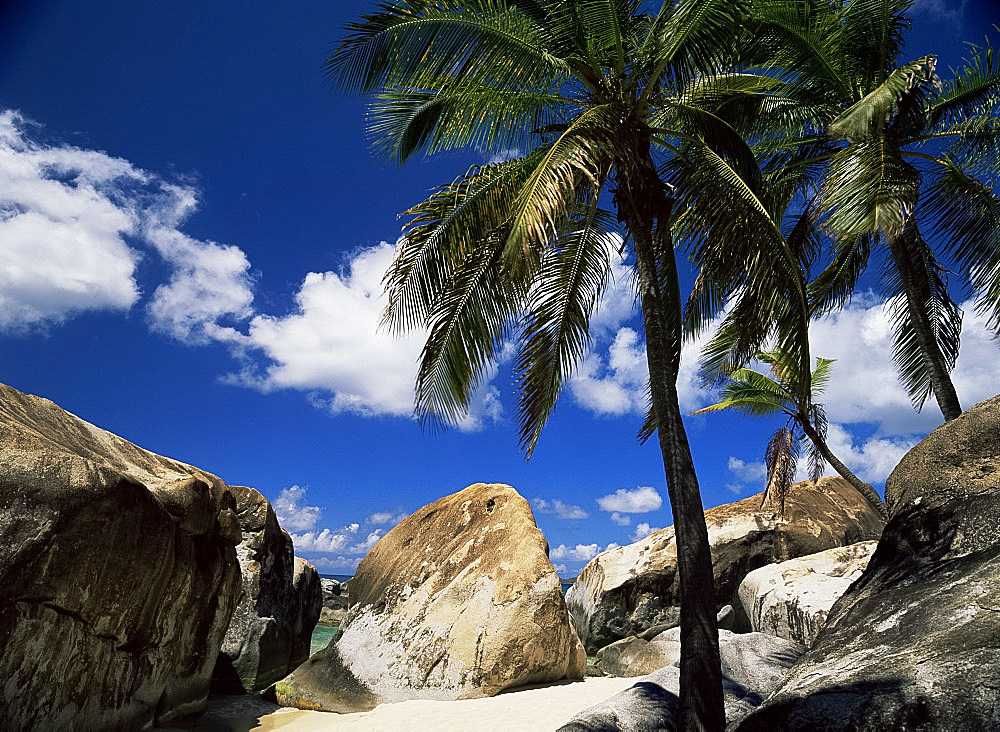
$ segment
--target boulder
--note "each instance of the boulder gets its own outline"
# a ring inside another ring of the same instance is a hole
[[[679,662],[680,651],[679,628],[672,628],[648,643],[637,638],[617,642],[621,644],[630,643],[629,649],[634,653],[638,643],[651,647],[660,645],[669,664],[638,678],[634,686],[576,715],[565,725],[559,728],[561,732],[640,732],[675,729],[679,688]],[[761,633],[735,634],[729,631],[720,631],[720,649],[726,717],[729,723],[738,722],[757,708],[786,675],[806,649],[801,645]]]
[[[195,718],[204,706],[214,663],[240,591],[240,571],[234,546],[242,539],[233,494],[220,479],[195,467],[148,452],[59,408],[53,402],[0,386],[0,729],[137,729],[145,726],[182,724]]]
[[[323,594],[323,602],[319,620],[320,624],[340,624],[346,615],[349,603],[348,583],[341,583],[336,580],[325,578],[321,578]]]
[[[370,709],[377,703],[416,699],[454,700],[488,696],[519,685],[583,677],[587,658],[567,612],[558,576],[548,559],[548,545],[535,525],[529,505],[511,486],[479,483],[427,505],[389,531],[363,559],[350,583],[351,607],[335,640],[275,687],[280,704],[342,712]]]
[[[825,622],[830,609],[836,601],[862,573],[877,545],[875,540],[837,548],[759,568],[749,573],[739,586],[739,597],[752,629],[811,646]]]
[[[1000,688],[996,670],[1000,665],[1000,396],[979,404],[931,433],[905,456],[886,482],[886,492],[891,518],[865,571],[834,605],[815,643],[765,705],[744,721],[741,730],[833,730],[876,729],[979,730],[1000,728]]]
[[[242,587],[239,601],[223,641],[213,680],[213,690],[225,693],[242,693],[262,690],[284,677],[309,657],[310,637],[320,614],[322,595],[319,575],[312,565],[294,555],[291,537],[280,526],[272,506],[266,498],[252,487],[232,486],[243,536],[237,554],[242,572]]]
[[[823,478],[816,482],[806,481],[794,485],[787,499],[784,516],[760,509],[761,494],[705,511],[705,515],[711,547],[718,605],[732,604],[737,612],[732,624],[735,630],[749,630],[749,623],[738,601],[738,586],[747,574],[758,567],[840,546],[878,538],[885,523],[878,512],[858,491],[842,478]],[[619,638],[640,634],[656,624],[675,625],[679,623],[679,588],[673,527],[666,527],[633,544],[608,550],[589,562],[567,593],[566,600],[589,654]]]

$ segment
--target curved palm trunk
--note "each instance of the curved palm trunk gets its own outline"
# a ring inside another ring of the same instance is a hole
[[[670,205],[663,193],[651,159],[645,152],[645,173],[630,181],[620,180],[619,209],[634,241],[650,380],[651,401],[664,465],[675,530],[681,603],[680,715],[678,730],[724,730],[725,717],[716,616],[716,597],[710,549],[700,492],[679,406],[676,385],[681,344],[681,303],[674,252],[658,257],[653,238],[653,221],[659,217],[661,227],[666,228]]]
[[[922,352],[935,398],[946,421],[954,419],[961,415],[962,411],[958,397],[947,366],[935,339],[929,319],[924,308],[930,289],[926,282],[921,281],[919,272],[915,270],[905,244],[899,237],[887,237],[890,252],[903,284],[908,309],[915,336]]]
[[[888,520],[888,511],[887,506],[872,486],[863,481],[841,462],[830,449],[825,441],[807,421],[799,420],[800,425],[808,438],[812,441],[824,458],[837,472],[841,476],[859,491],[879,513],[883,519]]]

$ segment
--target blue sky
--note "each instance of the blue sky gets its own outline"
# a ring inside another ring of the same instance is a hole
[[[503,366],[481,394],[464,429],[424,434],[408,415],[419,334],[399,342],[373,331],[382,303],[379,283],[402,224],[396,215],[482,158],[471,154],[413,161],[401,170],[374,157],[365,138],[365,100],[335,94],[324,82],[321,65],[349,22],[374,2],[177,2],[169,3],[10,2],[0,5],[0,381],[41,396],[146,448],[200,466],[232,484],[253,485],[275,503],[300,552],[326,572],[347,572],[396,519],[476,481],[510,483],[531,501],[560,571],[571,576],[597,551],[672,523],[658,449],[634,440],[643,409],[644,354],[627,278],[611,291],[596,321],[594,349],[565,393],[530,462],[517,449],[510,372]],[[891,368],[885,304],[861,292],[846,311],[815,326],[813,353],[838,359],[825,400],[831,421],[831,445],[841,459],[878,487],[906,449],[941,421],[934,405],[915,415]],[[760,491],[763,447],[776,423],[713,414],[689,418],[687,426],[706,507]],[[987,2],[918,1],[907,57],[938,51],[941,71],[961,60],[961,39],[981,40],[992,22]],[[969,307],[955,380],[964,406],[995,394],[1000,378],[996,347]],[[712,400],[694,381],[696,349],[686,352],[680,389],[683,408],[690,412]]]

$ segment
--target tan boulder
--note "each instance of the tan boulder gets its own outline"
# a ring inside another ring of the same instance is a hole
[[[750,627],[736,596],[739,584],[750,571],[765,565],[879,537],[885,523],[875,508],[848,482],[838,477],[795,483],[789,494],[784,515],[760,510],[761,494],[707,510],[705,515],[712,555],[718,606],[732,604],[737,611],[734,629],[742,632]],[[679,622],[679,585],[676,574],[676,548],[673,527],[666,527],[635,543],[608,550],[589,562],[567,594],[566,601],[586,648],[591,653],[618,639],[643,633],[646,629],[661,624],[671,625]]]
[[[351,608],[334,643],[318,653],[276,687],[279,703],[342,712],[372,708],[376,703],[418,699],[462,699],[489,696],[515,686],[583,676],[587,660],[567,612],[558,577],[548,558],[548,545],[537,528],[528,503],[509,485],[479,483],[425,506],[390,530],[362,561],[350,583]]]
[[[838,547],[814,554],[759,568],[748,574],[739,587],[739,598],[753,630],[770,634],[808,646],[812,645],[824,624],[832,606],[856,579],[860,577],[877,545],[878,541],[868,541],[844,547]]]
[[[204,706],[213,667],[240,590],[240,571],[234,546],[242,539],[233,496],[222,480],[202,470],[146,451],[59,408],[53,402],[0,386],[0,729],[129,729],[180,724],[197,716]]]

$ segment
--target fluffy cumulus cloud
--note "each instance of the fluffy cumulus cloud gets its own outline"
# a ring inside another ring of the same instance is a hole
[[[630,539],[634,542],[640,541],[648,536],[652,533],[659,530],[661,527],[654,527],[646,522],[642,522],[637,524],[633,533]]]
[[[409,514],[400,510],[392,511],[374,512],[367,517],[365,521],[367,524],[376,526],[385,525],[394,526],[408,516]]]
[[[282,527],[289,531],[307,531],[314,528],[322,516],[322,509],[317,506],[303,505],[307,489],[296,485],[282,490],[279,495],[271,504]]]
[[[352,413],[367,416],[385,415],[407,417],[413,413],[413,392],[418,359],[426,332],[415,331],[396,337],[378,326],[387,302],[381,279],[393,260],[395,246],[385,242],[353,252],[341,272],[308,273],[295,296],[296,311],[280,316],[260,314],[252,318],[241,346],[264,357],[266,364],[260,371],[249,367],[230,380],[265,391],[287,388],[308,392],[314,404],[335,414]],[[475,396],[468,415],[458,428],[472,432],[501,417],[502,410],[498,390],[487,383]]]
[[[588,518],[589,514],[580,506],[565,503],[558,499],[549,500],[542,498],[536,498],[531,501],[532,508],[537,512],[543,514],[554,514],[558,519],[569,520],[580,520]]]
[[[198,205],[194,189],[171,183],[103,152],[38,141],[40,127],[11,110],[0,112],[0,290],[0,328],[11,333],[56,325],[84,310],[129,310],[142,297],[135,275],[138,261],[154,251],[170,269],[170,282],[157,288],[147,306],[152,328],[180,339],[203,342],[213,337],[220,320],[234,321],[249,316],[252,294],[248,260],[238,248],[192,239],[178,230]]]
[[[857,297],[848,307],[813,324],[810,337],[811,350],[814,355],[835,359],[830,382],[818,399],[824,404],[830,422],[840,424],[875,423],[879,437],[924,434],[942,424],[942,417],[933,399],[929,399],[920,413],[916,413],[906,392],[900,384],[891,360],[892,336],[889,304],[870,297]],[[953,378],[960,399],[966,408],[995,394],[1000,380],[1000,349],[987,328],[985,319],[976,313],[970,301],[962,304],[965,313],[960,352]]]
[[[617,525],[621,526],[625,526],[630,525],[631,521],[631,517],[627,515],[624,515],[616,511],[611,513],[610,520]]]
[[[619,489],[615,493],[603,496],[596,499],[599,506],[602,511],[621,514],[630,513],[645,513],[657,510],[662,506],[662,498],[655,488],[648,486],[640,486],[633,490],[625,489]]]
[[[587,545],[579,544],[575,546],[568,546],[561,544],[550,550],[550,559],[554,561],[588,561],[594,557],[600,552],[599,544],[593,543]]]
[[[637,303],[631,270],[612,252],[613,265],[602,300],[591,321],[591,333],[594,339],[593,346],[567,384],[574,402],[582,408],[602,416],[645,415],[648,401],[646,391],[648,375],[644,340],[639,331]],[[678,398],[683,411],[692,411],[708,403],[709,392],[701,386],[698,376],[698,353],[714,332],[711,328],[697,339],[684,344],[678,378]],[[614,247],[620,246],[620,242],[611,242]]]
[[[763,461],[747,461],[730,455],[727,465],[728,469],[733,475],[733,481],[726,484],[726,489],[737,495],[744,493],[749,485],[752,493],[763,488],[762,484],[766,475],[766,467]]]

